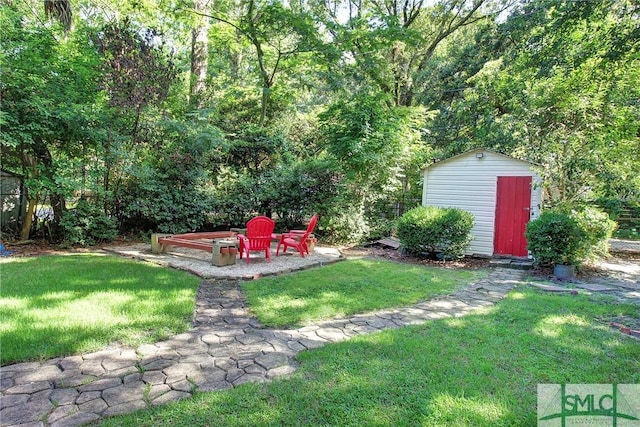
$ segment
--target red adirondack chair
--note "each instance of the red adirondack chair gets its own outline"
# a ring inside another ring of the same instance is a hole
[[[258,216],[248,221],[246,225],[246,234],[238,234],[240,257],[242,260],[243,254],[246,255],[246,262],[249,263],[249,253],[252,251],[264,251],[267,259],[270,263],[270,247],[272,239],[272,234],[275,226],[275,222],[266,216]]]
[[[282,234],[278,243],[276,256],[278,256],[281,245],[285,246],[282,253],[286,253],[287,248],[291,247],[296,249],[302,257],[309,254],[307,239],[314,229],[318,218],[317,214],[314,214],[310,221],[306,230],[291,230],[288,232]]]

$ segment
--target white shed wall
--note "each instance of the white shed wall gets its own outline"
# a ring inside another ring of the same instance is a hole
[[[485,150],[475,150],[430,166],[424,169],[423,174],[424,180],[422,202],[422,206],[456,207],[471,212],[475,218],[474,226],[472,230],[473,239],[467,250],[467,255],[493,256],[493,252],[495,216],[498,176],[532,176],[531,209],[531,220],[539,216],[541,205],[541,181],[539,177],[531,168],[531,164],[493,152]],[[478,152],[484,153],[482,159],[475,158]]]

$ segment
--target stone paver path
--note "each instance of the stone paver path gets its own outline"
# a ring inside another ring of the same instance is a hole
[[[102,418],[190,397],[195,390],[202,391],[222,390],[248,382],[265,381],[292,373],[296,368],[295,356],[298,352],[385,329],[420,324],[433,319],[461,316],[479,308],[495,304],[517,285],[523,275],[523,271],[495,268],[488,277],[453,294],[422,302],[412,306],[385,310],[317,323],[293,330],[263,329],[247,312],[236,280],[204,281],[199,288],[193,329],[168,340],[136,348],[114,348],[89,354],[54,359],[43,362],[21,363],[0,368],[0,426],[74,426],[92,422]]]

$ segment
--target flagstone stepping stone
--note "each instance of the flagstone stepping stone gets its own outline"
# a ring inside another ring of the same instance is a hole
[[[554,292],[558,293],[567,292],[565,293],[578,292],[574,289],[571,289],[566,287],[551,285],[539,283],[530,283],[530,285],[539,289],[549,292]]]
[[[606,286],[597,284],[579,283],[576,283],[575,286],[582,289],[588,290],[594,292],[603,292],[616,291],[617,289],[613,287]]]

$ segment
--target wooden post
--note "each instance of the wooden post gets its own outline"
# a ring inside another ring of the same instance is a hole
[[[166,253],[169,248],[171,248],[171,246],[170,245],[166,245],[160,244],[158,240],[159,238],[171,236],[170,234],[153,233],[151,236],[151,245],[152,253],[156,254],[165,253]]]

